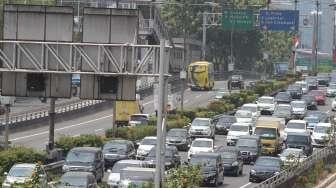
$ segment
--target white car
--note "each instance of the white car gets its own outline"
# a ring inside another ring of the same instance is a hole
[[[121,170],[127,167],[141,167],[143,163],[143,161],[137,160],[122,160],[117,162],[113,165],[113,166],[112,170],[108,170],[108,175],[107,184],[111,187],[118,187],[118,186],[120,183],[121,178],[120,177]]]
[[[192,143],[190,148],[188,152],[188,160],[190,160],[191,156],[201,152],[213,152],[214,150],[214,143],[213,139],[203,138],[196,138]]]
[[[294,118],[298,118],[300,119],[304,118],[305,114],[306,116],[307,110],[307,105],[305,101],[301,101],[295,100],[297,101],[293,101],[289,104],[291,104],[292,112],[292,116],[293,114]]]
[[[235,145],[240,136],[243,136],[252,134],[252,127],[250,123],[235,123],[233,124],[232,124],[228,132],[227,137],[227,145]]]
[[[331,83],[327,89],[326,95],[329,97],[335,97],[336,95],[336,84],[334,83],[332,83],[332,85]]]
[[[318,123],[314,128],[311,136],[312,140],[312,142],[313,146],[317,147],[320,146],[324,146],[330,139],[331,135],[332,127],[330,123]]]
[[[261,115],[265,114],[269,114],[269,115],[273,114],[275,107],[275,102],[274,97],[267,96],[263,96],[259,98],[258,99],[256,102],[260,111]]]
[[[291,166],[295,163],[299,163],[305,160],[307,157],[303,150],[302,149],[292,148],[288,148],[284,150],[283,151],[282,153],[278,155],[285,166]]]
[[[258,110],[258,105],[253,103],[246,103],[248,104],[243,104],[245,105],[241,106],[240,110],[250,111],[252,114],[252,119],[255,120],[260,116],[260,112]]]
[[[153,136],[148,136],[144,138],[143,138],[138,147],[136,157],[138,159],[143,159],[148,155],[150,150],[155,146],[157,141],[156,142],[157,138]]]
[[[3,188],[10,188],[15,182],[18,183],[23,183],[26,181],[30,180],[32,177],[32,175],[35,171],[39,173],[40,174],[38,174],[41,180],[41,187],[47,187],[47,177],[45,172],[43,168],[36,165],[36,164],[23,163],[21,164],[17,164],[13,165],[8,173],[5,173],[5,179],[2,185]],[[36,169],[36,168],[40,168],[41,169]]]
[[[203,137],[215,139],[215,126],[210,118],[195,118],[192,122],[190,127],[189,129],[189,133],[190,137],[196,138],[197,137]]]
[[[303,132],[307,132],[307,122],[304,120],[290,120],[287,124],[285,130],[285,138],[287,134],[287,133],[292,132],[302,133]]]
[[[301,86],[303,94],[307,94],[309,90],[308,87],[308,83],[305,81],[298,81],[294,84],[297,84]]]
[[[149,114],[132,114],[129,118],[129,125],[132,126],[143,125],[147,125],[150,117]]]
[[[331,108],[332,106],[332,111],[335,111],[336,109],[336,98],[334,98],[332,102]]]
[[[251,123],[251,124],[253,123],[253,119],[251,111],[243,110],[237,110],[235,114],[236,120],[236,122],[241,123]]]

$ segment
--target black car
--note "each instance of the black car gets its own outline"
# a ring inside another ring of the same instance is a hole
[[[165,163],[165,169],[167,170],[172,168],[177,167],[181,164],[181,157],[179,156],[177,148],[174,146],[166,146],[165,153],[165,160],[164,165]],[[153,147],[150,151],[148,155],[147,155],[144,160],[146,165],[147,164],[150,167],[155,168],[156,164],[156,147]]]
[[[318,85],[321,86],[321,85],[323,86],[327,86],[327,87],[329,86],[330,78],[328,73],[318,73],[317,76]]]
[[[303,95],[301,98],[301,100],[305,101],[307,105],[307,109],[310,110],[317,110],[317,103],[315,101],[314,97],[311,95]]]
[[[261,182],[277,174],[281,171],[281,162],[280,158],[265,156],[260,156],[256,161],[254,165],[250,171],[249,180],[251,182]]]
[[[215,119],[214,120],[216,133],[219,134],[224,134],[226,135],[232,124],[237,122],[236,118],[235,116],[227,115],[223,115]]]
[[[237,150],[226,150],[226,148],[223,148],[223,147],[219,149],[215,151],[215,152],[220,154],[222,158],[224,166],[224,174],[230,174],[236,176],[242,175],[243,171],[243,163],[242,159],[238,156],[238,154]]]
[[[291,95],[292,99],[301,99],[302,93],[303,95],[302,88],[298,85],[289,85],[286,91],[287,93]]]
[[[56,188],[79,187],[84,188],[97,188],[98,186],[95,177],[92,173],[88,172],[65,172],[67,173],[63,174],[59,181],[56,185]]]
[[[134,159],[136,155],[136,151],[133,142],[126,140],[110,140],[112,141],[108,141],[103,147],[103,152],[105,164],[105,168],[108,168],[113,166],[116,161],[127,159]]]
[[[285,92],[279,92],[275,97],[275,102],[276,100],[277,104],[281,104],[283,103],[287,104],[291,102],[292,101],[292,97],[289,93]]]
[[[238,151],[239,158],[241,158],[245,164],[249,164],[254,163],[261,153],[261,145],[259,136],[253,135],[248,135],[244,136],[240,136],[237,142],[236,147]]]
[[[166,139],[166,143],[169,145],[176,146],[178,150],[187,151],[189,148],[191,144],[192,140],[189,135],[187,130],[186,129],[178,128],[173,128],[175,129],[170,129],[167,133]]]
[[[312,143],[311,136],[308,132],[288,132],[287,135],[286,144],[287,148],[295,148],[302,149],[307,156],[309,156],[311,155],[313,151],[313,147]]]
[[[228,82],[228,89],[230,90],[235,88],[244,89],[244,81],[242,75],[232,75]]]
[[[190,160],[190,165],[198,165],[200,166],[203,179],[203,184],[209,185],[216,186],[220,184],[223,184],[224,178],[224,168],[222,159],[220,154],[218,153],[213,153],[203,152],[205,153],[200,153],[193,155],[192,156]]]

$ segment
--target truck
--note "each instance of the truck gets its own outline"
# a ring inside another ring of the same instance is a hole
[[[261,152],[263,153],[261,154],[273,154],[275,155],[280,153],[284,144],[285,136],[284,131],[285,123],[285,119],[283,118],[269,117],[263,117],[263,116],[258,118],[256,122],[256,126],[254,134],[260,137],[262,148]]]
[[[129,124],[130,116],[134,114],[142,114],[143,108],[139,100],[135,100],[133,101],[116,101],[116,122],[117,126],[126,126]]]

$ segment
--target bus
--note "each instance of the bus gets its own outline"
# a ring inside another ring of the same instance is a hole
[[[198,61],[191,63],[188,67],[188,79],[191,90],[212,90],[214,86],[214,67],[213,63],[206,61]]]

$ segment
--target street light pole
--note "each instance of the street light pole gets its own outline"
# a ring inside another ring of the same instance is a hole
[[[203,17],[202,32],[202,60],[205,60],[206,48],[206,33],[207,27],[206,29],[207,23],[207,12],[203,12]]]
[[[314,18],[313,36],[313,41],[312,52],[314,60],[314,64],[313,69],[314,73],[317,73],[318,71],[318,39],[319,19],[319,6],[320,4],[318,0],[316,0],[316,12],[313,12]]]

